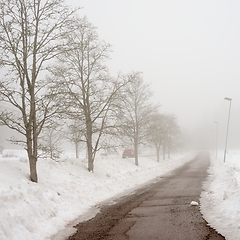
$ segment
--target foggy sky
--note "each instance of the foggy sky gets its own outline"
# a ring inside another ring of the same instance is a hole
[[[179,0],[85,0],[80,1],[66,0],[67,4],[83,7],[79,12],[81,16],[87,16],[88,20],[97,27],[100,38],[111,44],[113,52],[108,65],[112,74],[116,76],[119,71],[126,73],[133,71],[142,71],[144,79],[147,83],[151,83],[151,87],[154,92],[154,101],[161,103],[161,112],[173,114],[178,118],[178,123],[183,129],[212,132],[216,131],[215,121],[219,121],[219,133],[221,145],[225,142],[226,129],[229,106],[229,102],[223,99],[227,97],[232,98],[231,118],[229,132],[229,141],[239,140],[240,128],[240,1],[236,0],[225,1],[219,0],[202,0],[197,1],[187,0],[183,1]]]
[[[113,0],[65,0],[68,5],[83,7],[79,12],[80,16],[87,16],[88,20],[97,28],[100,39],[104,40],[112,45],[111,59],[108,63],[112,76],[117,76],[119,72],[126,73],[133,71],[141,71],[145,82],[150,84],[154,93],[153,100],[161,104],[160,112],[175,115],[182,130],[193,132],[203,141],[211,140],[213,146],[216,133],[216,125],[214,121],[218,121],[218,147],[224,147],[226,138],[227,120],[229,108],[229,102],[223,99],[227,97],[232,98],[232,104],[228,140],[228,146],[240,148],[240,13],[240,0],[195,0]]]

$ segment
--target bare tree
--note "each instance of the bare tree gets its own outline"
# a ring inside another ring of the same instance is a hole
[[[77,29],[68,35],[66,39],[69,45],[73,47],[72,51],[69,51],[59,58],[60,65],[52,69],[52,74],[58,79],[58,83],[56,87],[57,94],[60,98],[60,93],[62,93],[64,97],[62,97],[66,111],[72,119],[76,119],[79,123],[79,125],[84,124],[84,135],[87,148],[88,166],[89,171],[94,171],[94,162],[95,156],[100,147],[100,141],[104,134],[106,134],[109,127],[108,122],[110,122],[110,114],[113,110],[112,106],[118,92],[126,83],[119,81],[114,81],[109,75],[105,62],[109,57],[110,49],[110,45],[100,40],[96,31],[95,27],[84,18],[75,20],[74,25]]]
[[[85,130],[84,123],[82,124],[81,125],[79,119],[74,119],[71,121],[70,119],[70,123],[66,124],[68,127],[66,136],[68,140],[74,144],[75,146],[75,154],[76,158],[79,158],[79,147],[81,142],[84,142]]]
[[[173,149],[176,149],[176,147],[179,141],[180,131],[179,127],[177,124],[176,119],[173,115],[163,114],[158,113],[152,115],[148,123],[148,141],[155,146],[157,154],[157,161],[159,161],[160,157],[160,150],[162,146],[163,159],[165,159],[166,151],[167,149],[168,154],[168,158],[170,158],[170,154]]]
[[[164,139],[166,134],[165,133],[164,119],[164,115],[158,113],[152,115],[148,123],[147,132],[147,138],[149,143],[154,145],[156,150],[157,156],[157,160],[159,163],[160,157],[160,150],[163,144]]]
[[[44,129],[44,130],[40,139],[39,140],[39,151],[40,149],[42,153],[39,155],[42,157],[48,157],[52,159],[53,160],[60,158],[60,157],[63,152],[61,145],[61,142],[63,138],[61,135],[59,130],[57,126],[52,125]]]
[[[165,156],[166,150],[167,148],[168,158],[170,158],[171,152],[174,148],[175,150],[179,141],[180,131],[181,133],[179,126],[178,126],[176,117],[172,115],[165,115],[164,120],[164,132],[163,153],[163,157],[165,160]]]
[[[63,4],[63,0],[12,0],[10,1],[0,0],[0,63],[4,76],[0,81],[0,92],[1,100],[10,104],[12,109],[6,108],[0,112],[0,123],[6,125],[24,136],[24,141],[15,139],[18,143],[22,142],[25,146],[28,154],[30,169],[30,177],[31,181],[38,182],[37,172],[38,142],[38,137],[41,132],[43,127],[55,112],[55,106],[52,101],[52,95],[47,93],[45,89],[48,84],[45,77],[48,64],[60,53],[70,47],[62,40],[64,35],[73,30],[68,27],[76,10],[71,10]]]
[[[152,112],[154,112],[157,108],[157,106],[154,106],[150,101],[152,94],[150,90],[149,85],[144,84],[141,72],[133,72],[127,76],[129,83],[122,92],[121,101],[119,104],[119,110],[118,115],[120,136],[125,137],[133,144],[135,153],[135,165],[138,165],[138,150],[139,144],[146,142],[147,127],[146,127]]]

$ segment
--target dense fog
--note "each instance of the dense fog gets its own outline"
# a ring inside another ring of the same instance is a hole
[[[161,104],[161,112],[175,114],[182,129],[195,134],[197,139],[201,135],[207,136],[206,141],[213,137],[216,129],[215,121],[219,122],[219,147],[224,147],[227,124],[229,102],[223,99],[227,97],[232,99],[232,105],[229,129],[229,141],[228,146],[235,148],[240,145],[239,137],[240,133],[240,106],[239,83],[240,71],[239,67],[240,59],[240,35],[238,30],[240,21],[240,3],[236,1],[198,1],[159,1],[155,0],[150,2],[145,0],[135,1],[100,1],[88,0],[79,2],[72,0],[68,0],[69,4],[80,5],[84,8],[79,13],[85,15],[98,29],[99,35],[112,45],[113,52],[109,64],[111,72],[115,74],[119,71],[126,72],[130,70],[142,71],[144,80],[151,83],[154,94],[154,99]]]
[[[155,0],[150,2],[145,0],[135,1],[113,1],[107,0],[103,1],[85,0],[81,1],[67,0],[67,4],[74,7],[78,6],[83,7],[78,12],[81,17],[85,16],[97,29],[100,38],[110,44],[112,51],[110,55],[111,59],[107,63],[112,76],[117,76],[119,72],[126,74],[131,71],[142,71],[144,82],[149,83],[153,93],[153,101],[161,105],[160,110],[161,114],[173,114],[176,118],[183,134],[195,148],[219,148],[224,149],[226,142],[227,122],[229,111],[229,101],[224,100],[225,96],[232,99],[228,138],[228,148],[240,148],[240,105],[239,84],[240,70],[239,66],[240,60],[240,35],[238,30],[240,21],[240,3],[236,1],[227,2],[214,0],[210,2],[206,1],[194,2],[189,0],[183,1],[159,1]],[[1,142],[5,142],[5,135],[10,135],[1,126]]]

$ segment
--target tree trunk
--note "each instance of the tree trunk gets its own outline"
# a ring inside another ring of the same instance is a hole
[[[31,138],[29,141],[29,135],[26,137],[28,137],[27,142],[27,152],[29,161],[30,173],[30,179],[32,182],[36,182],[36,183],[38,182],[37,169],[36,165],[37,161],[37,156],[34,156],[32,147]]]
[[[75,145],[75,155],[78,160],[79,156],[79,152],[78,154],[79,146],[78,142],[76,142]]]
[[[31,108],[30,115],[32,119],[32,131],[33,137],[32,135],[33,145],[32,144],[33,149],[32,150],[33,154],[31,157],[30,155],[32,168],[31,173],[31,180],[34,182],[38,182],[37,171],[36,167],[38,154],[38,139],[37,128],[36,111],[36,105],[35,101],[37,100],[35,98],[34,87],[31,94]],[[31,169],[31,166],[30,167]]]
[[[135,160],[135,165],[138,166],[139,165],[138,160],[138,145],[136,144],[134,144],[134,148]]]
[[[28,127],[26,132],[27,144],[27,152],[29,161],[30,173],[30,180],[37,183],[38,182],[37,169],[37,155],[34,154],[35,152],[33,148],[34,145],[33,144],[31,134],[31,130],[29,126]]]
[[[156,146],[157,158],[157,162],[161,161],[160,160],[160,147]]]
[[[86,130],[87,140],[87,146],[88,162],[88,170],[91,172],[95,171],[94,170],[94,166],[93,161],[94,161],[93,157],[92,148],[92,124],[90,116],[87,116],[86,123],[87,132]]]
[[[32,182],[36,182],[36,183],[38,182],[37,171],[36,165],[37,163],[37,158],[34,156],[32,155],[30,156],[29,157],[30,173],[30,179]]]
[[[163,160],[165,160],[165,144],[163,144]]]
[[[92,153],[92,144],[88,142],[87,145],[88,159],[88,170],[91,172],[95,171],[94,170],[93,158]]]

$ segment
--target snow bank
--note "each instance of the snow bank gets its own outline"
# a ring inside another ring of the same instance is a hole
[[[234,240],[239,239],[240,233],[240,152],[234,151],[227,155],[225,163],[223,163],[223,153],[219,154],[222,158],[215,159],[213,156],[211,159],[211,165],[209,171],[209,176],[203,187],[205,192],[202,192],[200,201],[201,205],[201,211],[204,217],[211,227],[215,228],[218,232],[222,234],[227,240]]]
[[[95,162],[95,172],[91,173],[87,171],[87,162],[83,159],[66,158],[59,162],[41,158],[38,162],[38,169],[39,183],[34,183],[28,180],[29,168],[26,157],[19,153],[20,157],[16,157],[16,151],[10,154],[6,154],[0,158],[0,206],[0,239],[17,240],[45,240],[50,239],[62,229],[63,229],[72,221],[85,213],[93,206],[100,202],[138,186],[162,174],[164,174],[191,160],[193,155],[186,157],[180,156],[176,156],[169,160],[160,160],[160,163],[150,157],[139,157],[139,167],[135,166],[133,159],[123,159],[119,156],[98,157]]]

